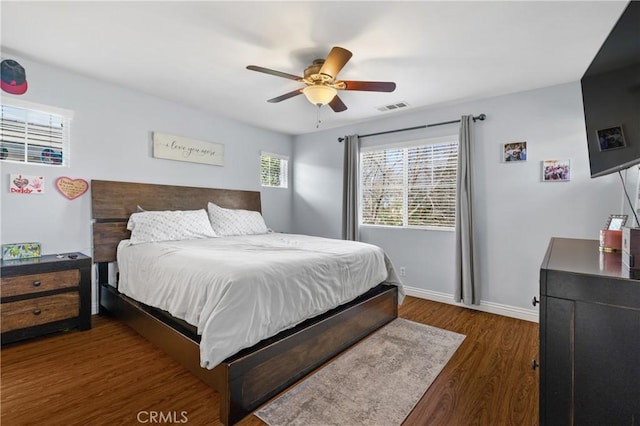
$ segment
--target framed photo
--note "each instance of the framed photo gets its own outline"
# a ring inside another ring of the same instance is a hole
[[[610,216],[604,228],[602,229],[609,230],[621,230],[621,229],[626,223],[628,216],[629,215],[610,215]]]
[[[527,155],[527,142],[523,141],[524,142],[515,142],[507,143],[502,145],[502,162],[519,162],[526,161]]]
[[[613,127],[597,130],[597,134],[599,145],[600,151],[606,151],[614,149],[623,148],[626,146],[626,143],[621,125]]]
[[[570,160],[544,160],[542,163],[542,182],[561,182],[570,180]]]

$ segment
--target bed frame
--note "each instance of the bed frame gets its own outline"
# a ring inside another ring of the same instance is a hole
[[[355,300],[263,341],[230,357],[211,370],[200,368],[199,339],[193,327],[167,313],[137,302],[118,292],[116,283],[109,283],[109,263],[116,261],[116,250],[118,242],[129,237],[126,225],[129,217],[139,206],[146,210],[188,210],[206,208],[207,202],[211,201],[223,207],[261,211],[260,192],[248,191],[91,180],[93,230],[93,258],[98,267],[98,278],[100,313],[112,315],[122,320],[144,337],[163,350],[220,394],[220,421],[226,425],[236,423],[267,401],[333,357],[391,321],[398,316],[398,294],[395,286],[381,284]]]

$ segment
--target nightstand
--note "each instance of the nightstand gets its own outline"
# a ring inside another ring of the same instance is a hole
[[[1,333],[0,337],[2,345],[54,332],[77,328],[81,330],[91,329],[91,258],[80,253],[69,253],[62,255],[46,255],[36,258],[13,260],[2,260],[0,272],[0,323]]]

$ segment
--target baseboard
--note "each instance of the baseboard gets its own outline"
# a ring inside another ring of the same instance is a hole
[[[462,307],[519,319],[535,322],[539,322],[539,312],[535,309],[528,309],[486,301],[481,300],[480,305],[468,305],[454,301],[454,296],[455,295],[418,288],[406,286],[404,288],[407,295],[415,297],[449,304]]]

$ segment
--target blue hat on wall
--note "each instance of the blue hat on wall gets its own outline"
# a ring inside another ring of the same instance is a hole
[[[2,61],[0,65],[1,89],[6,92],[11,94],[20,95],[25,93],[27,89],[27,84],[25,70],[19,63],[10,59]]]

